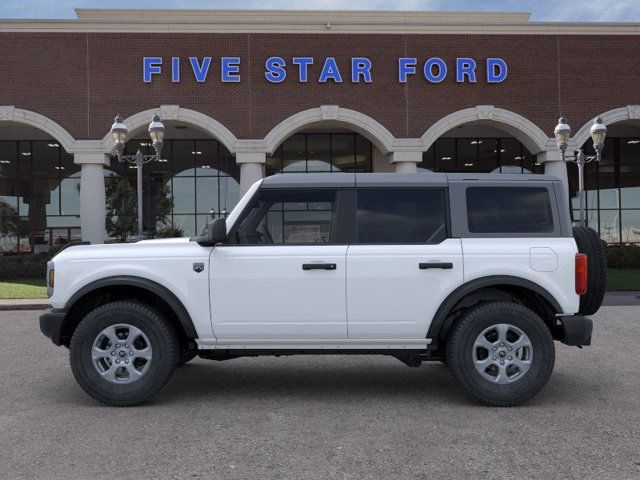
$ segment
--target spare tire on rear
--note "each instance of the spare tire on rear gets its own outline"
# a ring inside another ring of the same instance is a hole
[[[599,310],[604,298],[606,287],[607,265],[605,247],[597,232],[589,227],[573,227],[573,235],[580,253],[586,254],[588,258],[587,263],[587,290],[585,294],[580,297],[580,304],[579,313],[583,315],[590,315],[594,314]]]

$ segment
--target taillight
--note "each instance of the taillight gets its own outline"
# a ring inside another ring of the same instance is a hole
[[[575,290],[578,295],[584,295],[587,291],[587,255],[582,253],[577,253],[575,256]]]

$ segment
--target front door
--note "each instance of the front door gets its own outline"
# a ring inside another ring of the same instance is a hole
[[[343,339],[347,337],[346,314],[346,243],[340,244],[339,235],[336,231],[337,191],[322,189],[286,190],[262,189],[230,231],[228,244],[216,246],[211,253],[211,306],[214,335],[221,341],[282,339],[286,341],[305,340]]]

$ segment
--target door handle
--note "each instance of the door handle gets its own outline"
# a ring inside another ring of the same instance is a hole
[[[419,269],[452,269],[454,265],[450,262],[427,262],[425,263],[419,263]]]
[[[335,263],[306,263],[302,265],[302,269],[305,270],[336,270],[337,266]]]

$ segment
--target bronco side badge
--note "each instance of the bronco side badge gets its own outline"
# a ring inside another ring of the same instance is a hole
[[[193,265],[193,270],[197,273],[199,273],[203,271],[204,269],[204,263],[200,262],[194,262]]]

